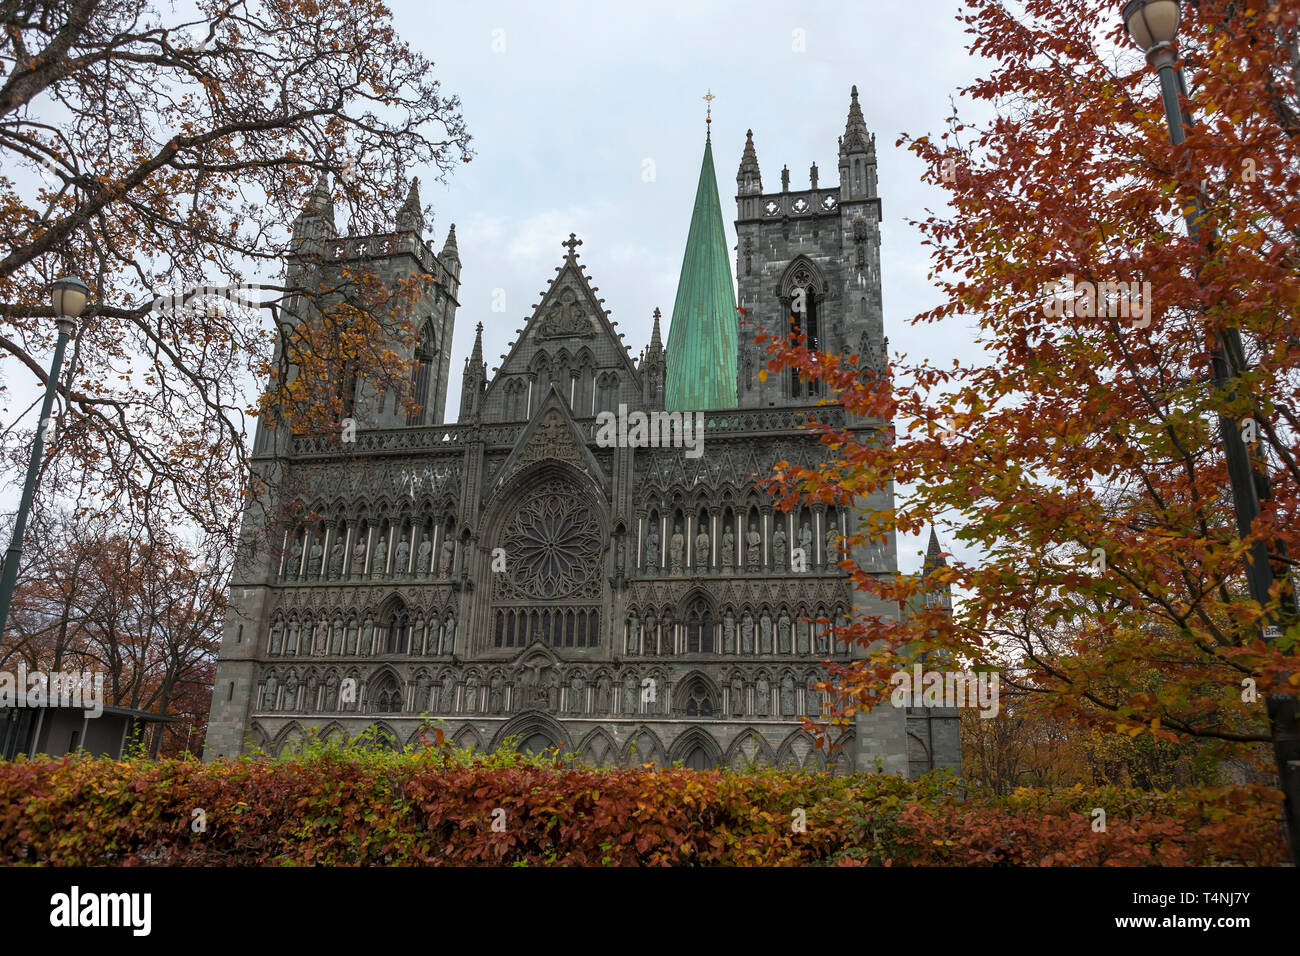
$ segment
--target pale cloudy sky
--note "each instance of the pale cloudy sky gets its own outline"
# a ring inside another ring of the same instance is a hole
[[[429,184],[421,191],[436,213],[430,233],[437,249],[454,221],[463,265],[461,299],[453,348],[453,368],[460,373],[480,320],[489,369],[497,365],[564,255],[560,243],[573,231],[584,241],[579,254],[635,355],[647,344],[654,307],[671,314],[704,145],[705,92],[713,91],[713,145],[729,245],[734,247],[735,176],[747,130],[752,128],[765,189],[779,189],[781,167],[790,166],[792,188],[807,187],[809,166],[816,161],[822,183],[837,181],[837,137],[843,132],[852,86],[857,84],[867,125],[876,134],[884,221],[882,246],[885,317],[892,351],[944,361],[974,351],[970,329],[912,328],[909,319],[937,303],[918,232],[906,223],[943,206],[943,193],[921,182],[922,165],[895,143],[900,133],[940,133],[956,91],[977,75],[978,65],[964,49],[956,0],[861,0],[855,3],[669,2],[646,4],[511,3],[437,4],[398,0],[392,4],[399,31],[433,62],[445,92],[459,94],[477,155],[445,184]],[[918,567],[921,542],[900,543],[900,565]],[[459,408],[459,373],[448,397],[449,417]],[[492,312],[495,290],[504,290],[505,312]],[[654,181],[644,181],[648,161],[653,164]]]

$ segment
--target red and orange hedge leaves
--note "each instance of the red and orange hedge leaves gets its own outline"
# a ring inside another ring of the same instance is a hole
[[[1146,792],[1113,788],[1019,791],[1005,798],[969,791],[951,779],[908,782],[881,776],[834,777],[765,770],[747,773],[580,769],[523,758],[455,759],[430,751],[412,754],[321,754],[278,760],[248,758],[205,765],[193,760],[115,761],[64,757],[0,763],[0,861],[10,865],[838,865],[1279,865],[1288,859],[1278,828],[1278,793],[1261,787]],[[1092,831],[1094,807],[1107,811],[1106,832]],[[806,832],[794,832],[795,809],[806,814]]]

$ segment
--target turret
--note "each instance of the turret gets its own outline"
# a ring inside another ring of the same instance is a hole
[[[639,369],[643,383],[643,402],[649,409],[663,409],[665,397],[666,359],[662,343],[660,323],[661,313],[657,307],[653,314],[653,327],[649,345],[642,356]]]
[[[737,176],[737,196],[760,195],[762,191],[761,173],[759,167],[753,140],[753,129],[747,131],[747,138],[740,163]]]
[[[875,139],[868,131],[858,99],[858,92],[855,84],[851,90],[851,103],[844,133],[839,142],[839,158],[841,201],[856,199],[874,198],[877,194]]]
[[[482,337],[483,325],[479,322],[476,329],[476,336],[472,350],[471,356],[467,358],[463,374],[459,421],[466,422],[477,419],[480,411],[480,400],[486,388],[487,371],[482,352]]]

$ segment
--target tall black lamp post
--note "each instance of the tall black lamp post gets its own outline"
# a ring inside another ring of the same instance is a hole
[[[1128,0],[1121,9],[1126,29],[1159,76],[1170,139],[1176,147],[1185,141],[1185,125],[1190,125],[1181,108],[1179,96],[1186,93],[1181,72],[1176,66],[1175,48],[1181,12],[1179,0]],[[1266,700],[1278,772],[1285,798],[1286,821],[1293,859],[1300,861],[1300,721],[1297,716],[1297,698],[1292,694],[1270,694]],[[1222,413],[1218,420],[1226,458],[1239,537],[1246,538],[1259,511],[1258,491],[1248,452],[1237,422]],[[1265,543],[1256,541],[1248,553],[1246,572],[1251,598],[1262,607],[1268,607],[1273,576]],[[1244,356],[1239,333],[1235,328],[1222,331],[1210,357],[1215,388],[1231,393],[1234,385],[1227,356]],[[1198,198],[1186,220],[1189,235],[1194,241],[1200,237],[1202,209]],[[1270,643],[1282,635],[1276,621],[1270,618],[1265,623],[1263,638]]]
[[[0,574],[0,638],[3,637],[15,587],[22,553],[23,536],[40,468],[45,434],[51,422],[51,412],[66,345],[75,328],[75,322],[86,306],[89,296],[89,290],[85,283],[74,277],[64,277],[55,281],[52,286],[53,308],[58,337],[45,392],[44,399],[10,545],[5,555],[3,570]]]

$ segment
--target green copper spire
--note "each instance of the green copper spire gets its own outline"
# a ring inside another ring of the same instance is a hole
[[[709,137],[706,144],[668,338],[665,406],[666,410],[700,410],[736,407],[738,314]]]

